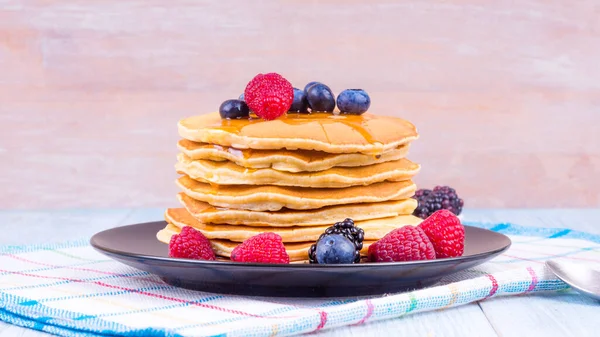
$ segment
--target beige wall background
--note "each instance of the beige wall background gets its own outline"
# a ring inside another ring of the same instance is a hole
[[[422,136],[412,149],[411,158],[424,166],[416,181],[422,188],[444,183],[455,187],[470,207],[600,207],[600,6],[597,1],[493,1],[459,0],[437,1],[298,1],[209,1],[25,0],[0,2],[0,209],[21,209],[99,207],[167,206],[175,204],[174,168],[177,120],[186,116],[216,110],[223,100],[239,96],[248,80],[259,72],[280,72],[299,88],[312,79],[326,82],[337,92],[350,87],[361,87],[371,92],[372,112],[404,117],[417,125]]]

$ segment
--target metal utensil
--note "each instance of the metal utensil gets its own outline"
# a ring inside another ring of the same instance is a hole
[[[598,300],[600,300],[600,271],[580,264],[564,262],[565,261],[546,261],[546,266],[560,279],[582,294]]]

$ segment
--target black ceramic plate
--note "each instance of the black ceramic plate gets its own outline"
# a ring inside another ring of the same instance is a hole
[[[387,294],[434,285],[444,276],[482,263],[505,251],[511,244],[510,239],[502,234],[475,227],[465,226],[465,251],[463,257],[425,261],[336,265],[290,264],[283,265],[267,264],[250,264],[225,261],[204,261],[168,258],[168,245],[158,242],[155,234],[167,224],[163,221],[130,225],[111,229],[95,234],[91,239],[91,245],[100,252],[127,265],[158,275],[167,283],[179,287],[217,293],[262,296],[297,297],[339,297]]]

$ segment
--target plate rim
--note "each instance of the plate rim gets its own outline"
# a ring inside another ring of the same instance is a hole
[[[184,263],[208,267],[212,266],[225,267],[254,268],[259,267],[299,269],[306,268],[322,269],[367,268],[376,268],[380,266],[394,267],[395,266],[406,266],[428,264],[438,264],[469,261],[490,256],[496,256],[512,247],[512,240],[507,236],[501,233],[492,231],[488,229],[469,225],[464,225],[465,229],[470,228],[499,235],[505,238],[509,243],[501,248],[466,256],[429,260],[369,263],[347,264],[320,264],[298,263],[280,264],[258,263],[254,263],[212,260],[199,260],[183,258],[176,258],[153,255],[140,254],[111,249],[104,247],[95,242],[98,237],[110,231],[121,229],[126,227],[145,226],[161,223],[165,225],[168,223],[164,220],[158,220],[117,226],[97,232],[90,237],[89,242],[94,249],[105,254],[156,261],[175,263]]]

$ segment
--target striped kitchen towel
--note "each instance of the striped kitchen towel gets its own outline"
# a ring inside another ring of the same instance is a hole
[[[68,244],[0,248],[0,320],[26,327],[64,336],[255,336],[296,335],[315,331],[391,318],[426,311],[442,309],[495,297],[566,289],[567,285],[557,279],[544,268],[544,261],[551,258],[591,264],[600,262],[600,236],[563,229],[545,229],[522,227],[510,224],[471,224],[507,234],[513,241],[511,248],[504,254],[478,267],[452,275],[435,286],[420,290],[385,296],[356,299],[287,299],[232,296],[185,290],[166,285],[158,277],[126,266],[106,258],[88,246],[87,240]]]

